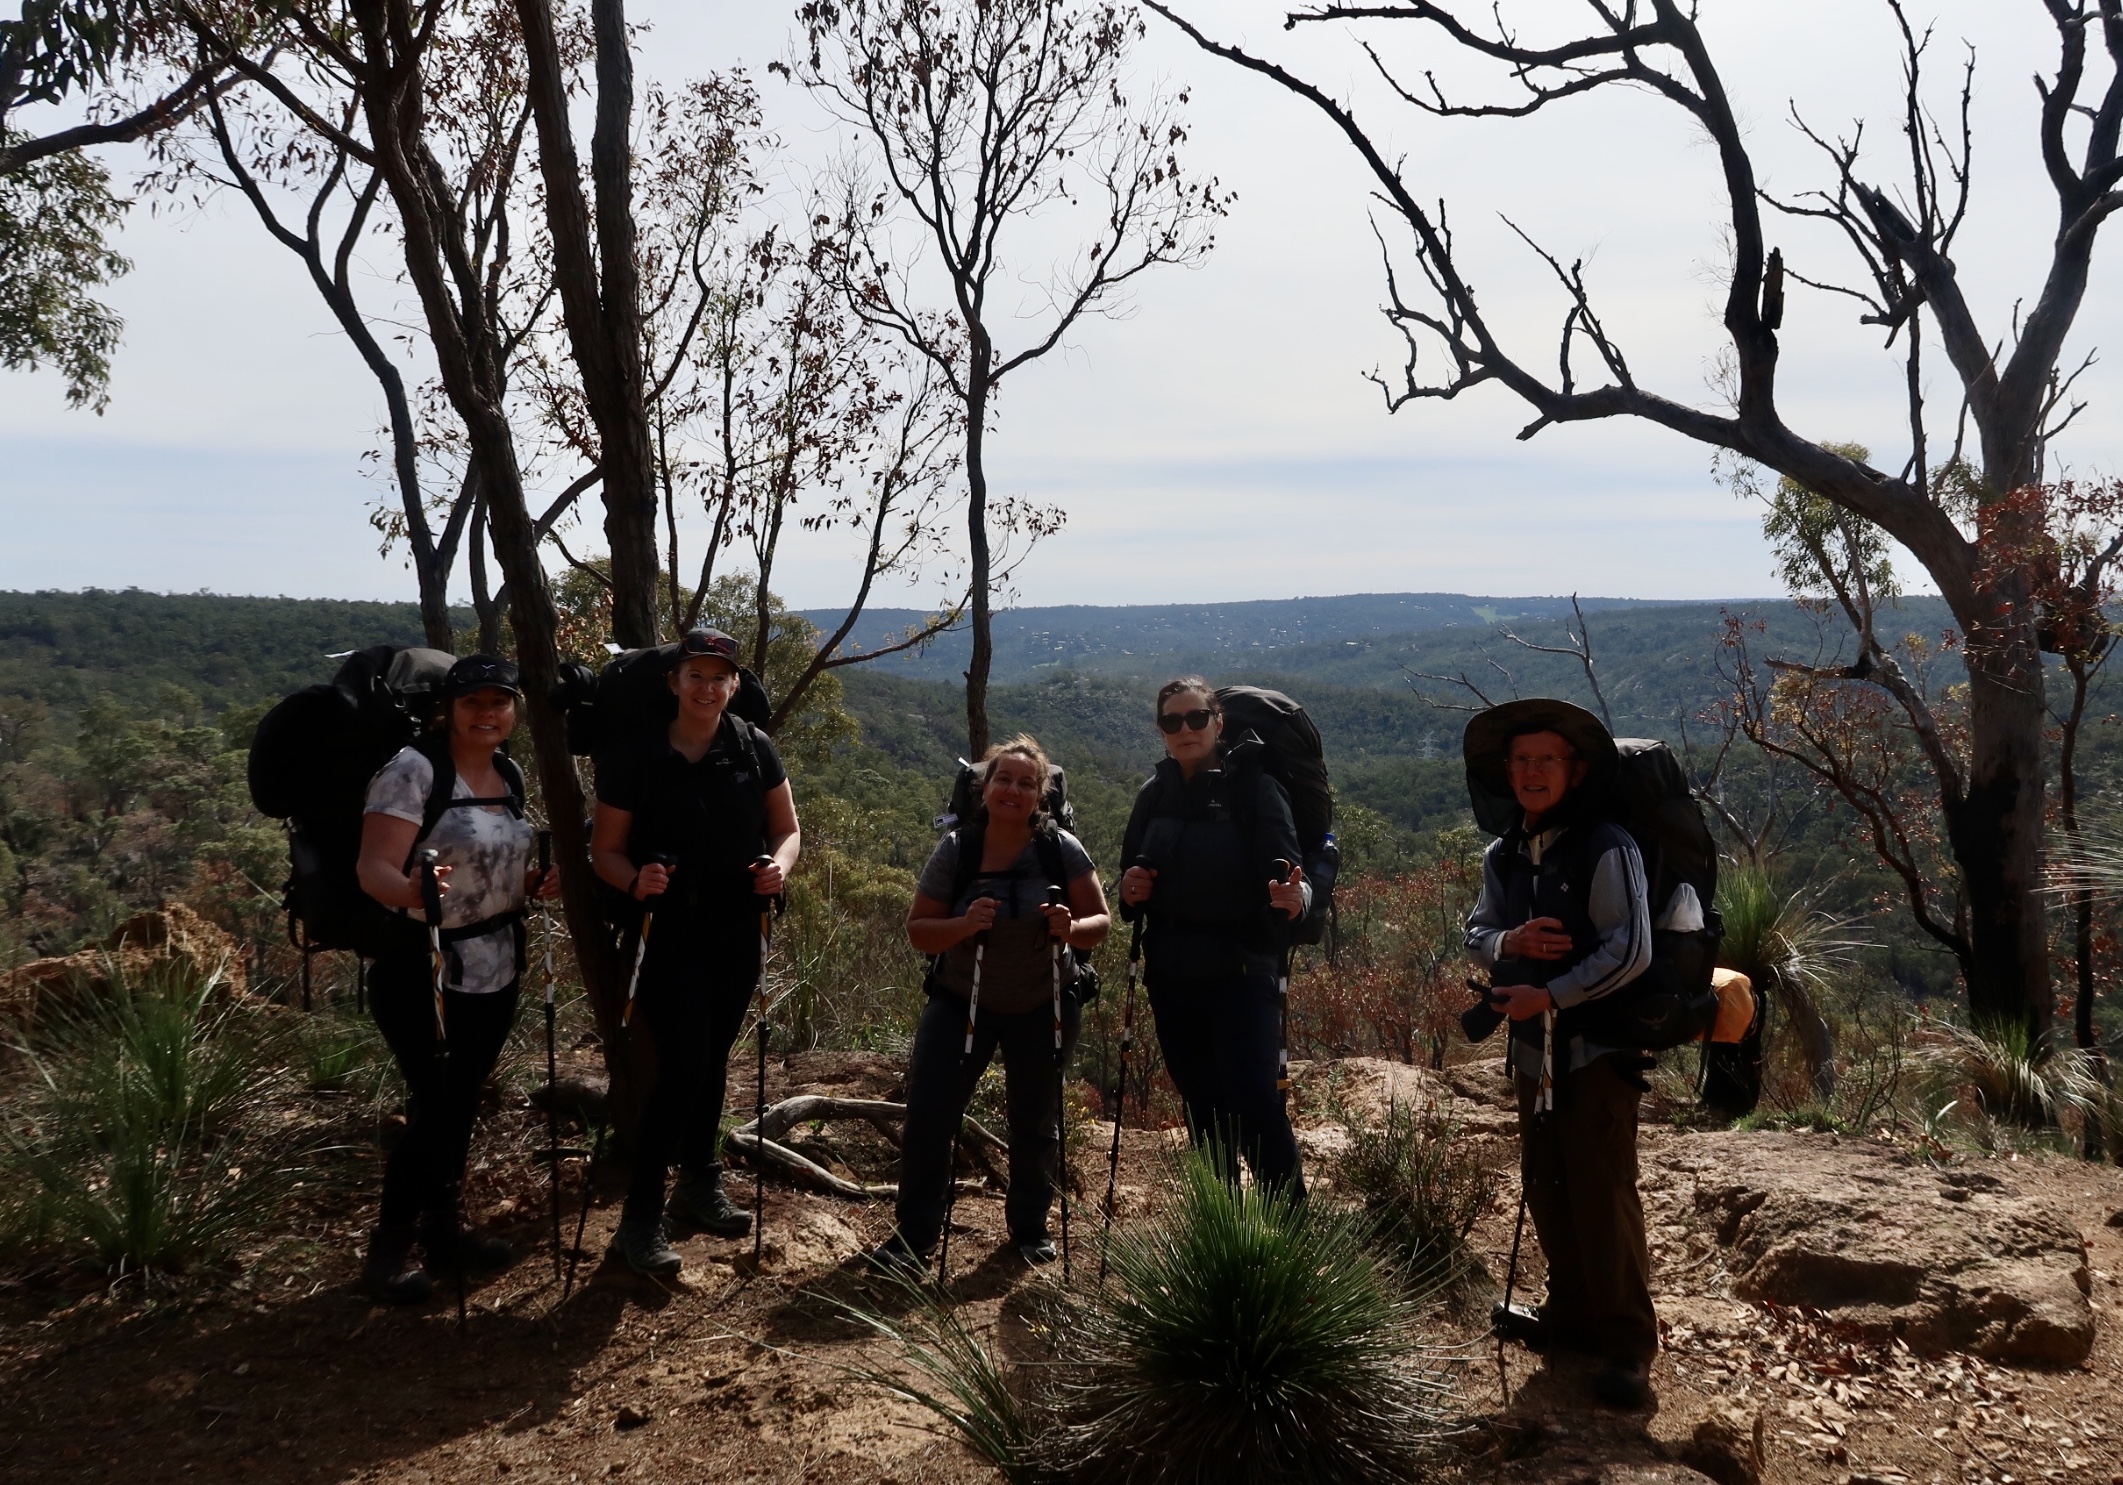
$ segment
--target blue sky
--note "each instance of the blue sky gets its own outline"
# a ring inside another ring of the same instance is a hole
[[[1499,390],[1388,415],[1361,372],[1398,363],[1398,344],[1375,313],[1383,291],[1358,162],[1321,120],[1265,84],[1199,56],[1154,20],[1143,73],[1192,84],[1193,161],[1240,194],[1206,266],[1146,278],[1124,317],[1093,322],[1007,392],[990,450],[996,486],[1062,505],[1069,524],[1019,570],[1018,593],[1033,603],[1193,601],[1361,591],[1594,592],[1658,598],[1754,595],[1774,588],[1755,513],[1713,483],[1705,451],[1656,430],[1618,425],[1554,429],[1521,444],[1522,409]],[[69,412],[50,376],[0,375],[0,502],[9,518],[0,587],[123,586],[354,597],[410,597],[402,560],[381,555],[367,513],[386,492],[362,457],[379,442],[380,398],[286,253],[266,241],[240,200],[136,206],[122,244],[139,266],[114,295],[129,324],[107,416]],[[1505,212],[1564,257],[1585,256],[1602,310],[1627,343],[1640,378],[1686,400],[1711,401],[1720,243],[1711,151],[1651,99],[1616,92],[1527,125],[1425,122],[1378,98],[1349,37],[1318,27],[1287,37],[1274,6],[1194,0],[1189,12],[1355,96],[1428,196],[1445,195],[1488,306],[1534,364],[1549,365],[1560,307],[1540,268],[1501,224]],[[1857,0],[1708,0],[1708,22],[1771,185],[1796,192],[1823,179],[1783,116],[1788,98],[1832,129],[1864,111],[1880,148],[1894,147],[1896,54],[1884,7]],[[1958,259],[1987,323],[2007,334],[2012,299],[2032,296],[2054,214],[2032,149],[2033,73],[2045,64],[2044,21],[2036,0],[1964,0],[1934,5],[1941,90],[1962,36],[1978,44],[1978,201]],[[790,149],[782,186],[791,193],[846,145],[804,98],[763,68],[786,48],[783,6],[637,0],[647,72],[667,80],[741,63],[752,69]],[[1838,302],[1796,291],[1786,337],[1786,415],[1804,433],[1868,443],[1885,463],[1902,459],[1899,366]],[[2116,375],[2100,366],[2084,385],[2094,400],[2065,454],[2084,473],[2117,467]],[[815,542],[789,555],[780,585],[801,606],[838,602],[850,579],[845,550]],[[2122,301],[2108,246],[2075,343],[2082,351],[2113,337]],[[1850,262],[1823,233],[1790,226],[1778,238],[1809,277],[1846,277]],[[389,245],[379,241],[370,259],[378,302],[391,300]],[[1033,237],[1018,261],[1030,275],[1056,244]],[[1576,8],[1557,1],[1517,7],[1531,23]],[[138,157],[110,154],[122,176]]]

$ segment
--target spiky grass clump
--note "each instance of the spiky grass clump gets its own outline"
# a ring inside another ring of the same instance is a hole
[[[116,1271],[178,1271],[220,1254],[265,1218],[283,1189],[288,1171],[266,1143],[241,1139],[246,1122],[275,1077],[267,1044],[242,1010],[220,998],[218,977],[172,963],[129,978],[114,961],[98,985],[79,985],[24,1049],[36,1073],[0,1132],[0,1245],[17,1251],[49,1246],[87,1254]]]
[[[976,1451],[991,1461],[1013,1485],[1043,1485],[1057,1476],[1040,1457],[1041,1441],[1052,1425],[1041,1396],[1029,1392],[983,1336],[968,1326],[956,1306],[925,1282],[908,1276],[881,1280],[896,1302],[889,1310],[841,1302],[843,1312],[887,1342],[902,1364],[902,1368],[856,1367],[853,1375],[926,1409]]]
[[[1358,1200],[1378,1233],[1402,1258],[1410,1279],[1423,1288],[1451,1288],[1471,1276],[1479,1267],[1467,1242],[1473,1228],[1495,1201],[1500,1179],[1459,1136],[1459,1124],[1433,1105],[1390,1101],[1383,1123],[1375,1128],[1353,1118],[1343,1120],[1349,1143],[1336,1164],[1337,1186]]]
[[[1940,1026],[1920,1057],[1936,1100],[1946,1096],[1960,1098],[1990,1121],[2030,1128],[2077,1124],[2106,1102],[2105,1089],[2090,1056],[2077,1048],[2055,1045],[2035,1035],[2023,1022],[2006,1021],[1971,1028],[1948,1024]]]
[[[1399,1481],[1412,1476],[1440,1433],[1445,1385],[1415,1339],[1416,1310],[1372,1251],[1367,1224],[1352,1213],[1294,1202],[1277,1192],[1227,1185],[1208,1158],[1190,1154],[1175,1170],[1176,1194],[1160,1220],[1113,1235],[1109,1249],[1110,1283],[1069,1295],[1056,1311],[1054,1404],[1061,1418],[1048,1440],[1048,1455],[1077,1481],[1285,1483]]]

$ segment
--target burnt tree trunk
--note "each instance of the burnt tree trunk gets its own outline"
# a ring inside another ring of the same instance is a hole
[[[988,491],[984,460],[984,437],[992,386],[990,378],[991,347],[977,329],[971,338],[967,390],[966,461],[971,634],[971,658],[965,674],[968,758],[979,763],[990,744],[988,695],[993,656],[992,621],[992,557],[987,517]]]

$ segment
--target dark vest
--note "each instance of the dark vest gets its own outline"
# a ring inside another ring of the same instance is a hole
[[[1558,920],[1573,942],[1566,957],[1553,961],[1507,959],[1497,962],[1492,983],[1546,985],[1583,962],[1600,946],[1600,935],[1589,914],[1589,900],[1598,863],[1593,824],[1567,819],[1537,867],[1523,852],[1526,835],[1520,826],[1500,841],[1499,850],[1507,924],[1516,927],[1541,916]],[[1559,1045],[1578,1032],[1583,1006],[1558,1013],[1557,1034]],[[1539,1044],[1542,1020],[1536,1016],[1511,1025],[1515,1039]]]

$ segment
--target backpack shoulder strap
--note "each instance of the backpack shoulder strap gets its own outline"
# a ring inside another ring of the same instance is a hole
[[[984,848],[984,827],[977,823],[963,823],[954,831],[957,841],[957,856],[949,906],[955,906],[956,902],[972,885],[979,875]]]
[[[415,843],[416,847],[429,836],[452,804],[457,777],[453,755],[446,739],[440,734],[428,733],[422,735],[412,746],[428,760],[433,771],[433,779],[425,802],[422,822]]]
[[[1034,844],[1040,860],[1042,871],[1050,885],[1062,889],[1066,898],[1068,883],[1065,873],[1065,867],[1057,831],[1051,829],[1034,832]]]
[[[762,796],[767,792],[761,772],[757,741],[759,734],[755,724],[731,711],[728,715],[739,752],[754,782],[755,787]]]

